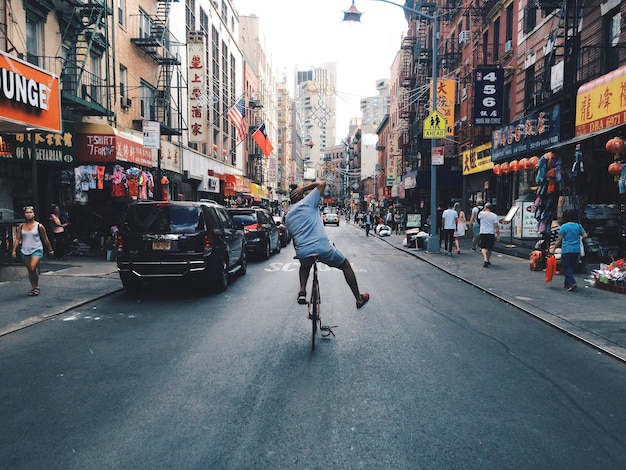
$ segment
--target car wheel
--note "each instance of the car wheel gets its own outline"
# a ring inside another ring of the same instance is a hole
[[[245,247],[243,247],[242,250],[242,258],[241,256],[239,275],[244,276],[247,272],[248,263],[247,260],[247,255],[245,251]]]
[[[220,262],[217,266],[217,271],[215,274],[215,280],[214,284],[216,292],[224,292],[228,285],[228,263],[226,259],[222,258]]]
[[[269,259],[271,255],[271,249],[270,244],[271,246],[271,241],[268,239],[265,245],[264,251],[262,255],[262,258],[265,260]]]

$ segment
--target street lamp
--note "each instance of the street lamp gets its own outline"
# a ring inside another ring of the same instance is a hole
[[[431,221],[430,226],[430,234],[427,243],[427,251],[434,253],[440,252],[440,243],[436,228],[440,222],[436,220],[437,216],[437,188],[436,167],[433,163],[432,157],[434,148],[438,145],[437,139],[431,139],[431,192],[430,217]],[[432,46],[433,50],[432,57],[432,83],[433,89],[432,108],[431,113],[436,111],[437,107],[437,77],[438,73],[437,66],[437,48],[438,26],[437,19],[434,15],[429,15],[409,7],[395,3],[389,0],[370,0],[391,4],[416,15],[432,23]],[[353,0],[350,9],[344,12],[344,17],[343,21],[360,22],[361,13],[355,8]]]

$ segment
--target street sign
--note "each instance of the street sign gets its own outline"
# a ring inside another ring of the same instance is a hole
[[[428,115],[424,121],[423,138],[426,139],[432,139],[445,138],[446,134],[446,121],[443,115],[437,111],[433,111],[430,115]]]
[[[432,165],[443,165],[444,163],[444,147],[433,147],[431,150],[431,157]]]
[[[143,138],[143,144],[144,148],[155,149],[160,149],[160,123],[156,121],[151,121],[145,120],[142,122]]]

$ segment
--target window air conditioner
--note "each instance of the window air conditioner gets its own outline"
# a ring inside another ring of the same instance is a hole
[[[121,96],[120,99],[122,108],[129,108],[132,104],[132,100],[129,98],[125,96]]]
[[[505,53],[511,51],[512,49],[512,40],[509,40],[505,42],[504,49]]]
[[[459,44],[465,44],[469,43],[470,39],[470,31],[468,30],[464,31],[461,31],[459,34]]]

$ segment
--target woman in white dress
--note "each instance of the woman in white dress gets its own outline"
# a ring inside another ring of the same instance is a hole
[[[454,208],[458,215],[457,220],[457,227],[454,233],[455,253],[460,254],[460,238],[465,236],[466,228],[466,217],[464,213],[461,209],[461,206],[459,202],[454,203]]]

